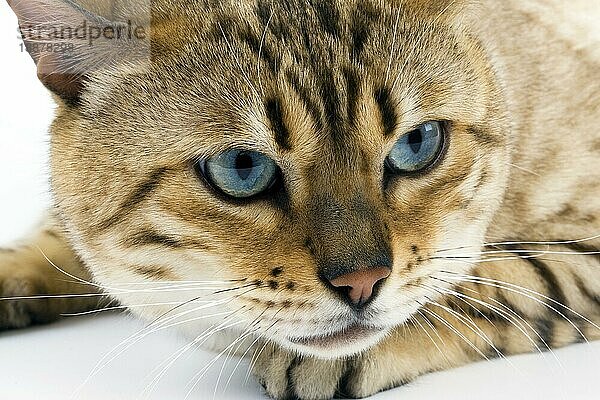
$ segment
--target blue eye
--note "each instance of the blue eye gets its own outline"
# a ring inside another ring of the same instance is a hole
[[[224,193],[235,198],[246,199],[260,194],[271,188],[277,179],[278,168],[274,161],[261,153],[241,150],[230,150],[207,160],[202,166],[202,173],[209,182]]]
[[[417,172],[431,166],[438,158],[444,145],[444,134],[441,122],[431,121],[420,126],[415,130],[401,137],[394,146],[386,161],[386,165],[395,173],[406,173]]]

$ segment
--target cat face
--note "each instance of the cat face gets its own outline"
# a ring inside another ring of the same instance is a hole
[[[327,358],[357,353],[376,343],[392,328],[405,322],[419,307],[441,294],[427,284],[443,285],[436,273],[466,271],[471,260],[453,259],[452,254],[476,253],[503,195],[507,175],[509,145],[501,95],[481,47],[468,32],[453,29],[460,12],[423,1],[257,2],[214,6],[165,4],[153,12],[151,63],[122,63],[88,75],[75,103],[63,104],[52,129],[52,175],[57,205],[75,246],[100,283],[126,305],[163,304],[132,309],[148,319],[168,315],[193,335],[202,334],[207,321],[218,329],[233,326],[300,352]],[[352,274],[354,281],[339,280]]]

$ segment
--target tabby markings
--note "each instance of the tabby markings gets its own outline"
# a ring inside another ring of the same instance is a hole
[[[383,125],[386,136],[390,136],[394,135],[397,122],[398,122],[398,118],[395,107],[392,101],[391,91],[387,88],[382,88],[375,91],[374,96],[377,104],[380,110],[381,117],[381,121]]]
[[[272,129],[275,135],[275,141],[282,150],[288,151],[292,149],[289,130],[284,122],[283,115],[283,111],[280,100],[275,99],[271,99],[266,102],[265,107]]]
[[[98,228],[101,232],[107,230],[117,224],[136,208],[139,204],[143,202],[154,193],[169,169],[164,167],[155,170],[149,175],[147,179],[137,186],[126,198],[118,208],[117,212],[110,217],[99,224]]]
[[[178,279],[173,272],[169,269],[164,267],[156,266],[137,266],[133,267],[133,271],[137,274],[145,277],[149,279],[158,280],[171,281],[175,281]]]

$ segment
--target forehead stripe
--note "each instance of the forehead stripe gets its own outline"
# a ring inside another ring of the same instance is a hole
[[[274,135],[275,141],[282,150],[288,151],[292,149],[292,146],[290,140],[290,134],[283,118],[283,109],[279,100],[275,99],[270,99],[265,104],[266,113],[271,125]]]
[[[323,121],[322,108],[318,100],[313,97],[313,93],[301,84],[299,77],[297,73],[290,70],[286,73],[287,80],[291,87],[298,96],[300,100],[313,119],[319,131],[323,129]]]
[[[355,69],[349,67],[344,69],[344,77],[346,85],[347,97],[347,112],[348,120],[351,125],[355,124],[358,112],[359,103],[360,97],[360,89],[359,78],[357,73]]]
[[[398,117],[392,99],[390,90],[386,88],[381,88],[375,91],[374,96],[377,104],[380,110],[381,115],[381,119],[385,132],[385,136],[390,136],[394,135],[396,126],[398,122]]]

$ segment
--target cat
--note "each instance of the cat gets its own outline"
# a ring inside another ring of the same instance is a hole
[[[600,112],[600,35],[572,22],[600,15],[600,5],[588,1],[518,0],[256,0],[132,1],[8,0],[20,21],[24,42],[38,68],[38,75],[59,105],[51,130],[51,180],[55,206],[34,236],[0,252],[0,296],[14,299],[0,302],[0,328],[7,329],[54,321],[61,313],[94,310],[105,295],[161,329],[176,326],[200,344],[247,356],[267,394],[276,399],[328,399],[337,395],[359,398],[408,383],[420,375],[480,360],[549,349],[600,338],[600,134],[596,127]],[[86,25],[82,38],[50,33]]]

